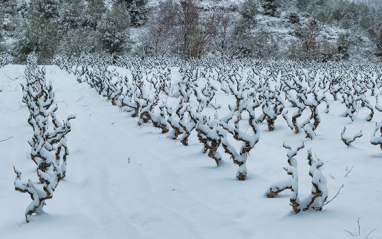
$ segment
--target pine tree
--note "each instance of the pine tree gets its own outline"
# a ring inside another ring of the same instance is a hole
[[[328,1],[326,0],[316,0],[315,4],[317,5],[315,6],[322,7],[323,7],[327,5]]]
[[[128,40],[129,35],[129,31],[130,22],[128,12],[123,9],[119,4],[115,4],[112,9],[103,15],[101,20],[97,26],[98,31],[100,32],[103,43],[105,48],[108,53],[122,53],[126,48],[126,44]]]
[[[17,1],[11,0],[4,0],[0,2],[0,16],[2,12],[5,16],[5,14],[15,14],[16,7],[17,5]]]
[[[275,17],[278,13],[277,9],[278,7],[278,2],[277,4],[276,0],[263,0],[262,2],[262,6],[264,9],[264,14],[267,15]]]
[[[3,22],[4,14],[1,10],[0,12],[0,26],[3,26]],[[0,44],[3,39],[3,30],[4,29],[0,28]]]
[[[256,23],[257,7],[256,2],[253,0],[245,0],[240,7],[239,12],[241,16],[242,19],[248,27],[253,27]]]
[[[341,59],[348,60],[350,56],[349,57],[349,52],[350,43],[347,35],[343,34],[340,34],[337,40],[336,45],[338,53]]]
[[[83,21],[83,13],[85,6],[83,0],[65,0],[61,5],[60,9],[59,10],[59,19],[60,25],[61,27],[62,25],[65,30],[75,29],[81,26]]]
[[[103,46],[101,37],[98,32],[91,29],[80,27],[82,28],[73,29],[69,30],[63,38],[61,39],[59,47],[58,52],[63,55],[78,57],[83,53],[87,54],[100,53],[102,52],[102,48]]]
[[[88,0],[84,10],[83,13],[82,23],[83,27],[93,29],[91,30],[96,30],[97,24],[101,19],[103,14],[106,12],[106,8],[103,0]]]
[[[59,14],[58,13],[59,0],[31,0],[30,3],[30,10],[31,8],[33,12],[39,13],[39,17],[45,19],[52,19],[57,18]]]
[[[148,9],[146,5],[147,5],[147,0],[116,0],[115,3],[124,5],[128,12],[129,12],[130,18],[130,25],[133,26],[141,26],[145,24],[147,20]]]
[[[39,60],[45,62],[53,57],[56,52],[57,47],[60,39],[60,33],[58,30],[58,26],[51,20],[42,18],[39,12],[29,12],[26,19],[23,20],[20,25],[17,29],[16,35],[17,41],[15,44],[14,50],[17,55],[16,60],[17,62],[22,63],[26,60],[27,55],[32,52],[36,52]]]

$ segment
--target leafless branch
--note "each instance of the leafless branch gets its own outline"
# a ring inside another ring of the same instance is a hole
[[[0,143],[7,141],[14,137],[15,136],[12,136],[8,138],[3,140],[0,140]]]
[[[325,204],[324,202],[324,206],[328,204],[332,201],[337,197],[344,186],[344,184],[343,184],[338,191],[334,197],[326,202]]]

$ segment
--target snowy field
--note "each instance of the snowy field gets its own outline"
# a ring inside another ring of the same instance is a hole
[[[67,176],[58,186],[53,197],[44,208],[45,214],[32,217],[30,223],[25,222],[25,209],[31,201],[30,196],[15,191],[13,165],[22,171],[25,180],[28,174],[35,174],[35,165],[29,158],[30,147],[27,143],[33,133],[27,122],[29,111],[22,101],[22,89],[20,85],[25,83],[24,66],[8,65],[0,69],[0,211],[0,239],[39,238],[101,239],[108,238],[154,239],[275,238],[307,238],[311,239],[334,238],[353,238],[353,234],[359,238],[382,239],[382,190],[380,186],[382,179],[382,149],[369,143],[374,131],[376,122],[382,122],[382,113],[376,111],[372,122],[366,122],[367,110],[360,110],[355,120],[339,116],[346,108],[338,101],[330,100],[330,112],[325,115],[325,104],[319,106],[321,122],[313,140],[305,139],[304,131],[294,135],[281,115],[275,120],[275,130],[269,132],[266,123],[260,123],[260,141],[250,153],[247,163],[248,173],[246,181],[239,181],[234,177],[238,167],[222,150],[222,163],[218,168],[213,159],[202,153],[202,146],[195,135],[191,135],[188,148],[171,139],[150,124],[137,125],[137,120],[108,101],[85,83],[78,83],[75,76],[66,72],[55,66],[46,66],[46,78],[52,82],[60,120],[73,113],[78,117],[72,121],[72,132],[67,135],[70,154],[68,159]],[[284,142],[296,147],[302,140],[306,145],[296,156],[299,174],[299,196],[303,198],[309,195],[312,187],[306,151],[310,148],[324,164],[322,171],[326,177],[329,193],[329,200],[333,198],[340,188],[344,185],[338,196],[320,211],[309,210],[295,214],[289,204],[290,190],[283,191],[277,198],[267,198],[266,193],[271,185],[289,177],[283,169],[287,164],[287,150],[282,147]],[[348,147],[340,140],[343,126],[347,127],[346,135],[351,135],[362,130],[363,135]],[[226,106],[231,99],[220,92],[218,103]]]

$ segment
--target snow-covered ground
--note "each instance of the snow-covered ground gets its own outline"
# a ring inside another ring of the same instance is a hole
[[[238,181],[235,177],[237,166],[225,155],[221,166],[217,167],[213,160],[201,152],[202,146],[195,137],[190,137],[190,146],[186,147],[179,142],[171,140],[150,125],[137,126],[137,121],[113,106],[86,84],[77,83],[76,78],[55,66],[47,66],[47,79],[53,82],[56,101],[63,119],[70,114],[76,114],[78,118],[72,121],[72,132],[68,134],[69,155],[66,178],[58,185],[53,197],[44,208],[46,214],[34,217],[27,225],[24,215],[25,209],[30,202],[29,195],[16,192],[13,184],[15,177],[13,166],[24,172],[24,179],[35,172],[35,165],[28,157],[30,147],[27,142],[32,136],[32,128],[27,124],[28,110],[21,102],[22,94],[20,83],[25,83],[24,66],[11,65],[0,68],[0,141],[0,168],[0,239],[36,238],[105,239],[131,238],[186,239],[203,238],[207,239],[222,238],[305,238],[313,239],[332,238],[354,238],[349,232],[359,235],[358,218],[360,223],[360,238],[382,238],[382,190],[379,186],[382,181],[382,149],[369,143],[376,123],[382,121],[382,114],[377,112],[372,122],[366,122],[361,113],[353,123],[349,118],[338,117],[344,108],[337,102],[331,102],[330,114],[320,114],[322,122],[316,131],[317,137],[313,140],[304,139],[304,133],[294,134],[280,116],[276,122],[276,131],[268,132],[266,124],[261,124],[260,141],[252,151],[247,162],[248,172],[247,181]],[[277,198],[270,199],[264,196],[270,185],[288,177],[283,169],[287,164],[286,150],[282,146],[283,142],[295,146],[303,140],[306,147],[296,156],[300,174],[300,197],[308,196],[311,189],[311,180],[308,174],[307,152],[310,148],[324,163],[323,172],[328,182],[330,200],[344,183],[344,188],[339,195],[320,212],[307,211],[295,214],[289,204],[290,191],[281,193]],[[347,148],[341,140],[341,133],[345,125],[349,135],[362,130],[363,136]]]

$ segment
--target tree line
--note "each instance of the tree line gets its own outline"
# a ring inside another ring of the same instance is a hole
[[[0,19],[1,28],[0,35],[0,51],[11,53],[18,62],[24,62],[28,54],[34,51],[41,62],[48,62],[56,55],[78,56],[82,53],[91,53],[121,55],[130,53],[141,56],[196,58],[211,55],[231,58],[244,57],[267,58],[284,58],[316,60],[320,61],[348,59],[352,53],[349,49],[357,45],[359,41],[358,35],[367,36],[373,44],[372,49],[367,49],[371,55],[382,56],[382,8],[378,9],[346,1],[324,0],[294,0],[290,1],[272,0],[246,0],[239,4],[227,5],[214,0],[209,4],[202,4],[206,0],[169,0],[157,1],[154,7],[145,0],[114,0],[108,5],[102,0],[6,0],[1,2]],[[258,23],[262,17],[279,20],[289,26],[293,40],[285,46],[279,42],[278,37]],[[334,26],[344,29],[335,40],[327,41],[320,38],[323,27]]]

